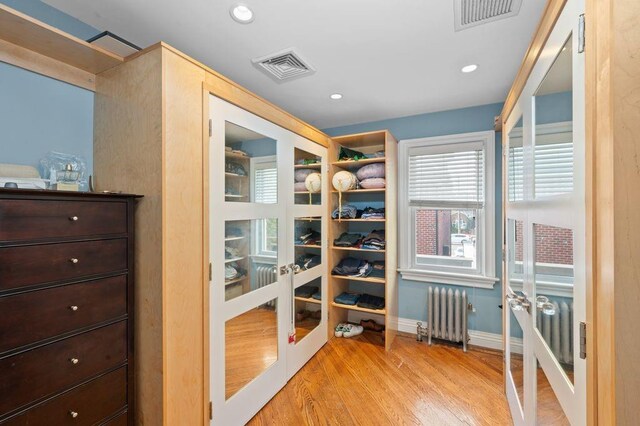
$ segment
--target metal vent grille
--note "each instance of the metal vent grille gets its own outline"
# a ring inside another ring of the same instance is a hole
[[[287,49],[276,53],[252,60],[254,65],[266,73],[278,82],[295,79],[315,72],[315,69],[296,52],[292,49]]]
[[[518,14],[523,0],[454,0],[455,30],[458,31],[490,22],[515,16]]]

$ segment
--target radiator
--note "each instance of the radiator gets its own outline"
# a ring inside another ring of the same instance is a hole
[[[551,300],[549,301],[555,306],[555,314],[551,315],[547,315],[538,310],[536,323],[542,336],[558,361],[567,364],[573,364],[573,332],[572,328],[573,320],[573,304],[562,301],[559,302]]]
[[[256,266],[256,278],[254,282],[255,286],[254,290],[258,289],[273,283],[277,281],[277,267],[273,265],[264,264],[260,264]],[[275,307],[275,301],[270,301],[265,304],[260,306],[267,306],[273,308]]]
[[[466,291],[453,290],[436,287],[429,287],[428,291],[427,306],[427,322],[426,327],[423,327],[421,322],[417,322],[417,340],[420,342],[425,335],[428,339],[428,344],[431,345],[433,338],[445,340],[457,343],[462,343],[464,352],[466,352],[469,339],[468,333],[467,314],[468,307]]]

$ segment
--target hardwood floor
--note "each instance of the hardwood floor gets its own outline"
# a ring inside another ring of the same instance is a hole
[[[336,338],[327,343],[248,424],[255,425],[399,425],[409,424],[442,425],[508,425],[512,423],[503,389],[502,358],[498,353],[472,348],[465,355],[460,348],[437,343],[431,347],[407,337],[397,337],[391,352],[385,352],[377,334],[366,333],[353,339]]]

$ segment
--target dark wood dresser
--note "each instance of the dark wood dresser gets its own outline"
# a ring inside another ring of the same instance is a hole
[[[133,344],[133,283],[134,205],[137,196],[8,189],[0,189],[0,425],[132,425],[134,385]]]

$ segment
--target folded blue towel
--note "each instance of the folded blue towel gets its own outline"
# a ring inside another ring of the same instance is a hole
[[[347,305],[356,305],[360,297],[360,294],[357,294],[344,292],[337,297],[333,300],[337,303]]]

